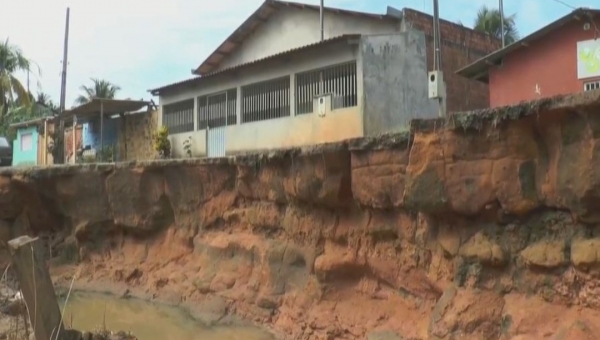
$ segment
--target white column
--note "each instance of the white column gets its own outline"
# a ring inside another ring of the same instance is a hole
[[[198,129],[198,101],[196,96],[193,97],[194,102],[193,107],[193,117],[194,127],[193,131],[197,131]]]
[[[365,136],[365,128],[364,123],[366,119],[365,115],[370,114],[367,112],[365,112],[364,105],[365,105],[364,100],[364,91],[363,84],[364,86],[363,72],[364,70],[363,59],[361,51],[361,47],[362,41],[357,46],[356,74],[356,78],[357,106],[362,117],[363,126],[362,127],[362,135]]]
[[[237,94],[236,103],[236,116],[237,120],[236,124],[239,125],[241,124],[242,103],[242,89],[241,87],[237,87],[236,94]]]
[[[161,127],[163,123],[163,108],[162,99],[159,95],[158,115],[157,122],[157,128]]]

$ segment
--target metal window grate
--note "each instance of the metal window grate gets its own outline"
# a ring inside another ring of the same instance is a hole
[[[278,118],[283,117],[290,116],[290,77],[288,76],[245,86],[241,88],[242,91],[241,122],[245,123]]]
[[[173,134],[193,131],[194,129],[193,115],[194,109],[194,99],[190,99],[163,106],[163,125],[169,129],[169,134]]]
[[[202,130],[208,127],[213,128],[231,125],[235,125],[237,122],[236,110],[237,104],[237,89],[235,88],[222,92],[198,97],[198,129]]]
[[[597,81],[589,82],[584,83],[584,91],[591,91],[600,89],[600,80]]]
[[[341,64],[324,68],[296,74],[295,78],[296,102],[296,114],[305,114],[313,112],[313,100],[315,96],[325,94],[332,94],[332,109],[357,106],[357,65],[355,61],[349,63]]]

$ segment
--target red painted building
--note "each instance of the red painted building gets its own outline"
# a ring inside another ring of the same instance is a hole
[[[480,59],[458,71],[459,75],[489,84],[490,106],[495,107],[515,104],[520,102],[558,95],[576,93],[588,90],[600,89],[600,10],[585,9],[580,8],[522,39]]]

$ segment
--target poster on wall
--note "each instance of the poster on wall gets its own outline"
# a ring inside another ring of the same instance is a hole
[[[600,76],[600,39],[593,39],[591,40],[581,41],[577,42],[577,52],[578,74],[578,79],[582,79]]]

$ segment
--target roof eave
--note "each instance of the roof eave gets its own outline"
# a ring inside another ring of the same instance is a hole
[[[516,50],[524,47],[528,47],[531,42],[541,38],[572,20],[581,20],[580,16],[587,13],[600,14],[599,10],[588,9],[584,8],[578,8],[566,15],[547,25],[525,37],[499,50],[493,52],[458,70],[454,73],[469,79],[482,81],[488,84],[489,80],[488,76],[490,67],[498,65],[506,55]]]
[[[93,112],[99,112],[104,111],[103,114],[111,114],[112,111],[127,112],[131,112],[139,110],[146,106],[151,104],[151,102],[143,100],[121,99],[95,98],[86,103],[65,111],[59,116],[63,118],[78,115],[88,115]]]
[[[50,116],[48,117],[42,117],[26,121],[15,123],[9,125],[9,128],[15,129],[32,127],[33,126],[39,127],[40,125],[41,124],[47,121],[49,122],[53,120],[55,118]]]
[[[273,60],[277,58],[280,58],[311,49],[316,48],[320,48],[329,44],[344,43],[352,45],[358,43],[362,35],[360,34],[346,34],[321,41],[282,52],[262,58],[249,62],[208,73],[201,77],[196,77],[179,82],[148,90],[151,94],[160,96],[166,92],[179,88],[186,87],[195,84],[203,79],[224,74],[255,65]]]

